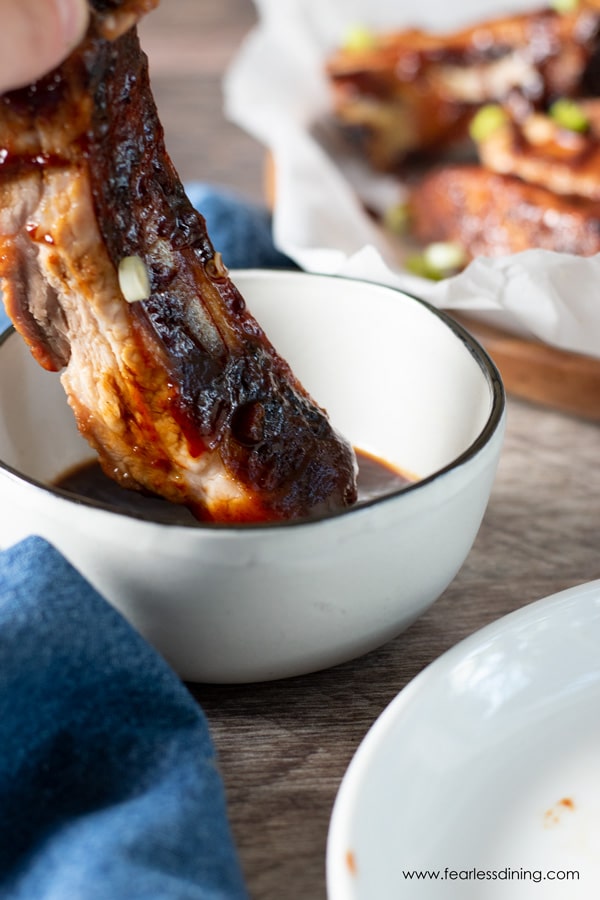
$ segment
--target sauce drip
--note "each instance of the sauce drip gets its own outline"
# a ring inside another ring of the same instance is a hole
[[[126,490],[104,474],[98,462],[90,461],[71,469],[54,482],[53,486],[65,491],[77,497],[95,501],[111,507],[118,512],[133,514],[160,523],[193,526],[199,526],[199,522],[186,507],[171,503],[154,495]],[[379,458],[358,450],[356,454],[359,468],[358,479],[358,499],[355,506],[359,506],[403,489],[418,479],[405,474]]]

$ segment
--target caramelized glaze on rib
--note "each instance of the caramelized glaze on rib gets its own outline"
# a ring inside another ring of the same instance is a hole
[[[191,206],[164,147],[163,134],[150,90],[147,66],[132,22],[155,3],[151,0],[98,0],[87,41],[56,71],[33,86],[0,98],[0,243],[0,269],[8,312],[39,362],[51,371],[63,369],[62,380],[80,429],[98,453],[104,471],[124,486],[150,491],[191,507],[200,518],[224,521],[260,521],[302,517],[343,509],[356,499],[356,461],[350,445],[334,431],[324,411],[307,394],[246,307],[207,235],[204,219]],[[150,297],[128,304],[119,288],[118,271],[122,259],[138,256],[150,277]]]
[[[541,186],[527,183],[516,176],[496,173],[476,165],[449,165],[429,172],[412,192],[410,206],[413,235],[425,245],[438,240],[457,242],[472,256],[496,257],[522,251],[533,247],[586,256],[600,252],[600,203],[580,197],[560,196]]]
[[[600,8],[597,2],[580,2],[573,12],[559,13],[547,8],[528,13],[491,19],[453,33],[439,35],[413,28],[374,37],[373,45],[358,49],[342,48],[330,56],[325,69],[331,84],[334,113],[339,122],[355,136],[375,168],[394,169],[413,153],[438,152],[464,139],[474,110],[489,102],[513,103],[519,110],[545,107],[555,97],[576,96],[598,88],[598,35]]]

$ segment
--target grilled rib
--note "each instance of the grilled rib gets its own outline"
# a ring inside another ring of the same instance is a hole
[[[230,279],[207,234],[204,219],[191,206],[164,147],[163,135],[150,90],[146,58],[141,51],[134,23],[156,0],[93,0],[93,20],[85,43],[57,70],[31,87],[0,97],[0,270],[8,313],[40,363],[49,370],[64,370],[61,378],[80,430],[97,452],[105,472],[126,487],[147,490],[190,507],[201,520],[264,521],[303,517],[344,508],[356,499],[355,454],[273,348]],[[149,278],[149,297],[128,304],[117,278],[123,258],[140,260]]]
[[[579,197],[558,195],[541,186],[527,183],[516,176],[496,173],[476,165],[450,165],[433,170],[427,174],[413,190],[410,199],[411,232],[417,240],[424,244],[439,241],[459,242],[471,258],[478,256],[496,257],[535,248],[587,256],[600,252],[600,202]]]
[[[480,160],[486,168],[498,173],[515,175],[527,182],[540,185],[558,194],[585,197],[591,200],[600,201],[600,100],[588,100],[577,103],[581,113],[588,119],[589,127],[582,132],[576,131],[563,127],[545,113],[535,113],[518,122],[509,118],[504,125],[492,131],[477,144]]]
[[[598,0],[585,0],[572,12],[562,14],[548,9],[486,21],[455,33],[438,35],[414,29],[374,36],[373,45],[358,49],[342,48],[330,56],[325,69],[331,85],[335,117],[356,139],[375,168],[394,169],[414,152],[438,152],[465,139],[473,112],[486,102],[510,102],[520,111],[546,107],[553,98],[598,93],[598,35],[600,15]]]

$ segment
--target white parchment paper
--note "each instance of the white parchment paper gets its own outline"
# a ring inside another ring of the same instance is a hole
[[[424,298],[440,308],[461,310],[515,333],[533,337],[562,348],[600,357],[600,255],[587,259],[535,249],[499,259],[476,259],[463,273],[439,283],[411,275],[402,266],[402,248],[397,239],[391,240],[364,211],[363,201],[382,209],[401,199],[402,187],[394,178],[375,174],[350,154],[331,123],[329,90],[323,67],[328,53],[342,42],[350,27],[358,24],[378,30],[415,26],[441,31],[470,24],[488,17],[539,7],[530,0],[462,0],[453,4],[443,0],[290,0],[255,0],[259,21],[242,46],[224,80],[225,108],[229,118],[264,144],[274,158],[276,177],[273,235],[277,246],[307,271],[359,277],[395,286]]]

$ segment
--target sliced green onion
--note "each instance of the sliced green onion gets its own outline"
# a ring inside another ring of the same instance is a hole
[[[396,234],[402,235],[406,233],[408,229],[410,217],[408,203],[399,203],[390,207],[384,212],[383,223],[386,228]]]
[[[457,270],[461,268],[466,264],[467,258],[464,248],[459,244],[455,242],[435,242],[425,247],[424,254],[429,266],[441,272]]]
[[[549,109],[549,116],[555,123],[564,128],[576,132],[585,132],[589,127],[589,120],[584,110],[574,101],[566,98],[562,98],[554,102]]]
[[[508,121],[508,116],[504,109],[497,104],[487,104],[480,108],[470,122],[469,130],[471,138],[477,143],[484,140],[494,132],[503,127]]]
[[[575,11],[579,5],[579,0],[550,0],[550,7],[557,12],[563,14],[569,13]]]
[[[464,248],[456,242],[435,242],[430,244],[420,253],[409,256],[405,262],[406,269],[414,274],[433,280],[440,280],[458,272],[467,264],[468,258]]]
[[[407,257],[404,264],[407,271],[415,275],[432,280],[441,280],[442,276],[438,273],[430,270],[425,259],[424,254],[418,252]]]
[[[358,24],[349,28],[345,36],[343,43],[343,48],[347,50],[355,51],[370,50],[377,44],[376,36],[371,30],[364,26]]]
[[[148,271],[142,258],[138,256],[130,256],[122,259],[119,264],[118,271],[118,278],[121,291],[125,299],[129,303],[135,303],[149,298],[151,293],[151,286]]]

